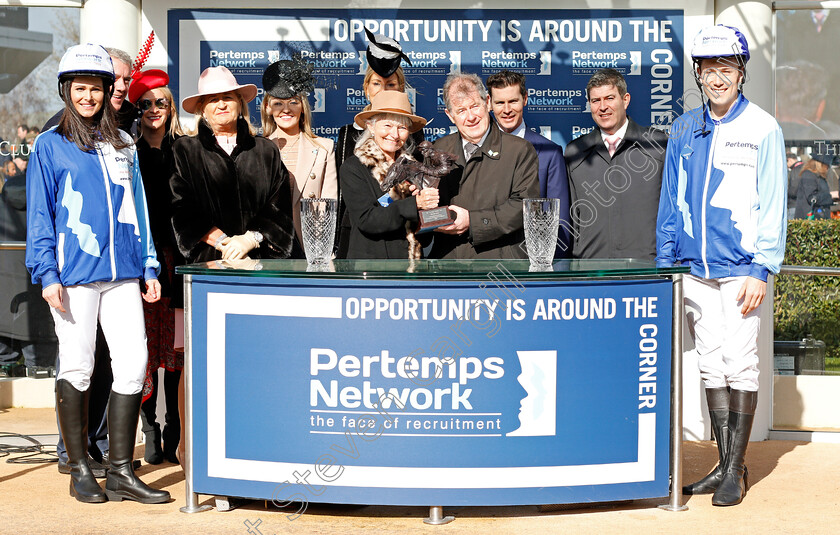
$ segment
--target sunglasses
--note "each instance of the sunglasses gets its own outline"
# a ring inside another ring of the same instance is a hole
[[[169,105],[169,101],[165,98],[158,98],[153,101],[148,99],[141,100],[138,104],[139,109],[143,112],[145,112],[152,108],[153,104],[157,109],[166,109]]]

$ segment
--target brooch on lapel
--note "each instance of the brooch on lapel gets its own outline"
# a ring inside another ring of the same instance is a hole
[[[487,152],[489,156],[494,157],[496,157],[500,153],[492,150],[488,150]]]

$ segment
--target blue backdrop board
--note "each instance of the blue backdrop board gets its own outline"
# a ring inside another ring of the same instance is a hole
[[[431,121],[423,131],[429,141],[450,133],[452,126],[445,114],[441,88],[448,73],[473,72],[484,78],[504,68],[526,74],[529,102],[525,117],[526,124],[562,146],[593,127],[584,89],[590,76],[599,68],[614,67],[626,76],[631,99],[629,113],[639,124],[667,126],[682,112],[683,10],[511,10],[467,9],[435,10],[355,9],[194,10],[176,9],[168,11],[169,71],[173,92],[178,100],[195,93],[200,72],[209,66],[227,66],[241,83],[255,83],[261,91],[251,106],[252,121],[259,124],[258,107],[262,99],[261,74],[271,62],[298,53],[314,64],[318,83],[311,100],[316,134],[335,139],[341,126],[348,124],[367,103],[361,88],[367,64],[365,28],[398,39],[412,64],[403,63],[409,85],[408,94],[418,113]]]
[[[590,281],[525,281],[488,287],[476,281],[381,281],[193,275],[192,284],[194,492],[296,502],[361,503],[395,505],[483,505],[569,503],[663,497],[669,494],[670,362],[672,305],[670,279]]]

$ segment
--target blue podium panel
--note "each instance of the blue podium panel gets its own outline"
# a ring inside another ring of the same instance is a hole
[[[290,501],[400,505],[486,505],[570,503],[663,497],[669,494],[670,363],[672,307],[670,279],[506,283],[490,287],[476,281],[373,281],[192,276],[194,490],[198,493]]]

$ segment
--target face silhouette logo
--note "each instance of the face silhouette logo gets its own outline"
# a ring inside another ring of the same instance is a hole
[[[549,49],[549,51],[540,51],[540,62],[541,60],[540,69],[537,75],[551,75],[552,67],[552,53]]]
[[[412,87],[406,87],[405,93],[407,94],[412,111],[416,112],[416,89]]]
[[[520,427],[507,434],[507,436],[554,436],[556,432],[557,374],[557,351],[517,351],[522,371],[517,379],[526,392],[526,397],[521,400],[519,416]]]
[[[312,108],[312,113],[320,113],[325,111],[325,88],[315,88],[313,93],[314,99],[314,104]]]
[[[360,63],[359,70],[357,74],[361,75],[365,75],[367,70],[368,65],[366,53],[366,50],[358,50],[358,56]]]
[[[641,51],[630,51],[630,59],[631,63],[628,75],[642,75],[642,55]]]
[[[449,74],[461,74],[461,51],[459,50],[457,51],[449,51],[450,70]]]

